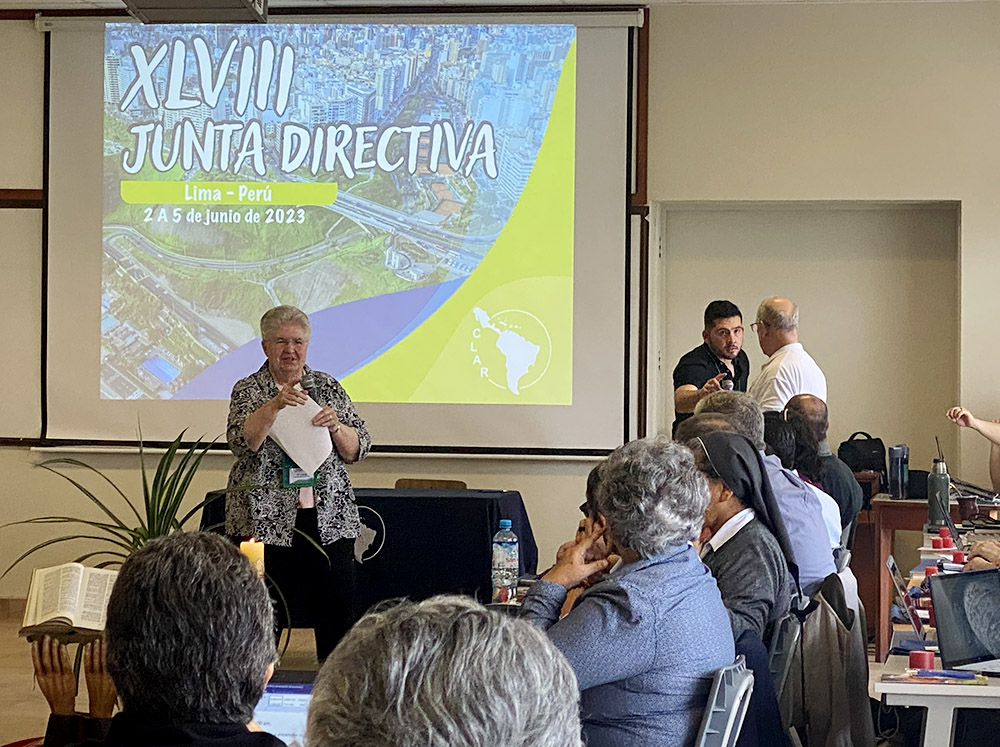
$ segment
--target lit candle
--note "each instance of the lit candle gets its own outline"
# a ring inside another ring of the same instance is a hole
[[[240,546],[240,550],[248,559],[261,578],[265,576],[264,549],[264,543],[252,538],[248,541],[241,542]]]

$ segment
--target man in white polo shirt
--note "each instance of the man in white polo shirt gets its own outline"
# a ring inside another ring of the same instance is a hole
[[[756,332],[761,349],[769,357],[747,391],[759,404],[763,411],[781,411],[792,397],[801,394],[812,394],[825,402],[827,398],[826,376],[798,340],[798,308],[789,298],[773,297],[762,301],[757,311],[756,322],[750,328]]]

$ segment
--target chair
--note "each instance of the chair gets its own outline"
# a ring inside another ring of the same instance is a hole
[[[740,655],[734,664],[718,670],[714,678],[707,705],[695,743],[696,747],[731,747],[736,744],[745,717],[752,692],[754,679],[751,671],[747,668],[744,657]]]
[[[797,650],[801,636],[801,622],[798,616],[790,612],[778,621],[773,630],[768,656],[768,668],[771,674],[776,695],[779,699],[783,690]]]
[[[463,490],[467,489],[467,484],[463,481],[458,480],[440,479],[400,478],[396,480],[394,487],[397,489],[416,490]]]
[[[857,517],[855,517],[843,528],[841,538],[841,545],[848,550],[852,549],[856,534],[857,526]]]

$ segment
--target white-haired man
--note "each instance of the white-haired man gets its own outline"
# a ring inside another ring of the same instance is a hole
[[[750,327],[757,335],[762,352],[769,357],[747,391],[758,403],[763,411],[781,411],[793,396],[801,394],[812,394],[825,402],[827,398],[827,385],[825,375],[813,359],[804,349],[798,338],[798,326],[799,316],[797,306],[787,298],[771,297],[762,301],[757,311],[756,320]]]

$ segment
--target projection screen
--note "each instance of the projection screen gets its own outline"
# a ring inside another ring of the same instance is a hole
[[[149,440],[169,440],[186,427],[190,438],[223,433],[231,386],[263,365],[258,319],[272,305],[293,304],[309,314],[312,332],[307,363],[340,379],[380,445],[407,448],[580,450],[614,448],[625,430],[625,224],[629,24],[634,12],[595,17],[472,17],[389,21],[303,19],[263,26],[55,23],[51,38],[47,348],[48,438],[134,441],[138,423]]]

